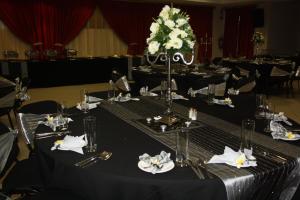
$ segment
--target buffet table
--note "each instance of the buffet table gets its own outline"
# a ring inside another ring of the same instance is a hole
[[[133,101],[111,104],[102,102],[99,108],[91,110],[90,114],[97,117],[97,133],[98,151],[106,150],[113,152],[111,159],[104,161],[100,161],[90,167],[83,169],[73,165],[88,156],[69,151],[50,150],[57,138],[52,138],[36,140],[36,147],[44,180],[48,187],[54,187],[73,191],[77,194],[88,199],[218,199],[280,199],[290,199],[299,183],[299,164],[296,160],[300,158],[299,141],[283,141],[273,140],[270,135],[261,132],[264,125],[264,121],[257,121],[257,131],[254,135],[254,155],[257,159],[257,167],[238,168],[223,164],[206,164],[209,177],[201,177],[189,167],[176,167],[171,171],[160,174],[153,174],[144,172],[137,167],[139,156],[145,153],[152,155],[158,154],[163,150],[171,153],[171,158],[175,160],[175,134],[164,134],[148,128],[143,125],[140,120],[144,120],[148,117],[161,114],[166,108],[163,102],[155,97],[141,97],[139,101]],[[239,149],[240,141],[240,124],[242,119],[254,117],[254,96],[250,95],[232,97],[235,108],[218,105],[208,106],[201,97],[194,98],[189,101],[176,99],[173,107],[176,114],[186,118],[189,107],[197,108],[200,127],[191,131],[190,136],[191,159],[199,158],[206,161],[216,154],[222,154],[224,147],[228,146],[235,150]],[[83,130],[82,119],[85,115],[80,111],[72,107],[68,112],[73,120],[69,125],[72,135],[82,135]],[[36,133],[47,132],[49,128],[41,125],[37,128]],[[294,123],[294,127],[300,127]],[[93,94],[100,96],[104,94]]]
[[[111,73],[113,69],[119,70],[121,74],[131,76],[131,67],[133,66],[140,65],[141,61],[141,57],[119,56],[113,56],[109,57],[96,57],[76,58],[60,60],[42,60],[38,61],[32,60],[0,60],[0,74],[12,80],[18,77],[23,79],[27,78],[31,81],[29,87],[33,88],[44,87],[49,87],[84,84],[107,82],[111,79]]]

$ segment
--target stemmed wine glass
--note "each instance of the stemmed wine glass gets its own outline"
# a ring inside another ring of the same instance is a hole
[[[80,94],[81,99],[80,103],[81,107],[81,109],[84,113],[88,113],[89,109],[89,102],[88,91],[85,89],[84,88],[81,92],[81,96]]]
[[[272,132],[271,127],[270,125],[272,120],[274,119],[275,111],[275,105],[269,102],[266,102],[265,107],[265,117],[267,124],[264,130],[266,132]]]

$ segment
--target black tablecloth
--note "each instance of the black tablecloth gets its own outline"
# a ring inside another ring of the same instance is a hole
[[[171,78],[174,78],[177,84],[179,92],[180,91],[185,91],[185,92],[191,87],[195,89],[199,89],[205,87],[209,84],[218,84],[224,82],[224,74],[215,74],[208,77],[198,75],[190,74],[186,74],[182,75],[178,74],[172,74]],[[135,81],[135,85],[138,89],[142,87],[147,86],[151,89],[160,85],[161,84],[161,80],[165,80],[167,79],[167,75],[166,73],[156,72],[154,71],[150,73],[145,72],[137,70],[132,71],[133,79]]]
[[[97,116],[98,123],[97,124],[97,141],[99,146],[98,150],[105,150],[112,151],[113,155],[111,159],[107,161],[101,161],[97,164],[84,170],[72,165],[85,157],[73,152],[49,151],[55,139],[43,140],[38,140],[37,145],[38,154],[40,157],[44,179],[49,187],[56,187],[70,189],[89,199],[194,199],[199,196],[203,199],[222,199],[226,198],[225,189],[223,184],[220,179],[200,180],[198,178],[190,168],[176,168],[167,173],[153,175],[142,171],[137,167],[138,157],[146,152],[151,155],[159,154],[163,150],[172,154],[172,159],[174,160],[175,153],[170,149],[114,116],[104,109],[94,110],[89,114]],[[73,135],[81,135],[83,131],[82,122],[83,115],[75,112],[80,115],[73,115],[74,122],[70,123],[70,127]],[[47,131],[46,127],[40,126],[36,132]]]
[[[91,111],[90,114],[97,116],[97,140],[99,147],[99,151],[103,150],[112,151],[113,155],[111,159],[107,161],[101,161],[89,168],[83,169],[74,166],[73,164],[88,156],[83,156],[77,153],[66,151],[50,151],[51,146],[57,138],[53,138],[37,141],[36,145],[45,182],[50,187],[55,187],[67,189],[71,189],[79,195],[87,197],[90,199],[222,199],[226,199],[226,192],[223,182],[218,178],[199,180],[198,178],[190,168],[176,168],[169,172],[161,174],[148,174],[137,168],[138,156],[147,153],[151,155],[159,154],[162,149],[172,153],[172,159],[174,160],[175,152],[113,115],[103,108],[98,108]],[[195,98],[190,101],[178,100],[174,102],[190,107],[196,107],[199,111],[213,115],[229,121],[233,123],[240,124],[242,119],[249,118],[253,118],[254,112],[254,95],[241,95],[232,98],[237,109],[233,109],[226,107],[217,105],[209,106],[200,98]],[[74,121],[69,124],[72,131],[72,135],[81,135],[83,131],[82,119],[84,116],[79,110],[70,110],[71,116]],[[257,130],[261,131],[264,125],[264,121],[257,121]],[[50,130],[44,126],[39,126],[37,132],[43,132]],[[299,142],[295,142],[294,145],[299,145]]]

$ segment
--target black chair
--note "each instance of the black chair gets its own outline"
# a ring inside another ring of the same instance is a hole
[[[1,192],[8,196],[15,194],[21,195],[21,199],[28,200],[46,200],[50,199],[73,200],[81,200],[82,198],[76,196],[69,191],[60,190],[54,189],[49,189],[45,186],[41,175],[42,173],[40,170],[37,156],[34,149],[32,148],[28,159],[23,160],[19,161],[15,159],[16,164],[14,166],[9,172],[3,182]],[[57,108],[57,103],[54,101],[42,101],[23,106],[19,111],[29,114],[30,113],[35,113],[40,114],[45,112],[50,113],[56,112]],[[4,132],[8,130],[5,126],[0,126],[0,130]],[[25,134],[23,130],[22,125],[19,124],[20,133]],[[11,152],[9,153],[16,158],[16,153]],[[18,113],[17,116],[18,116],[24,113]]]
[[[43,120],[46,116],[42,114],[49,114],[56,113],[59,104],[55,101],[47,100],[43,101],[41,101],[28,104],[21,107],[21,108],[17,110],[16,118],[20,134],[22,134],[24,140],[31,152],[33,152],[33,146],[34,132],[38,125],[37,122]],[[31,122],[36,122],[35,127]],[[27,120],[29,115],[30,121]],[[28,124],[31,123],[31,125]]]
[[[1,152],[1,162],[5,162],[5,164],[4,166],[0,172],[0,177],[3,177],[6,173],[7,171],[10,167],[17,159],[18,154],[19,152],[19,148],[17,144],[17,140],[14,140],[13,144],[12,144],[10,152],[8,157],[5,157],[4,152]],[[10,133],[10,129],[6,126],[4,124],[0,123],[0,136],[3,141],[0,141],[4,143],[3,145],[2,143],[0,148],[4,148],[4,145],[7,145],[7,139],[5,138],[3,138],[8,136],[9,135],[5,136],[3,135],[8,134],[12,134],[14,133]]]
[[[17,112],[20,113],[26,113],[39,114],[43,114],[56,113],[57,112],[57,108],[59,104],[55,101],[50,100],[46,100],[44,101],[40,101],[28,104],[25,105],[20,107]]]

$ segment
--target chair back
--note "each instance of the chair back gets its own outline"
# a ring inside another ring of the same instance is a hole
[[[243,85],[239,88],[239,92],[241,93],[245,93],[250,92],[254,89],[256,85],[256,81],[255,80],[250,82],[249,82]]]
[[[0,174],[2,174],[2,171],[5,167],[11,151],[16,137],[17,133],[16,131],[11,130],[5,133],[1,133],[0,138]]]
[[[38,122],[44,120],[46,116],[46,114],[32,114],[18,113],[16,116],[17,123],[19,131],[19,132],[23,137],[25,142],[29,147],[32,151],[33,147],[33,142],[35,134],[35,131],[38,126]]]

